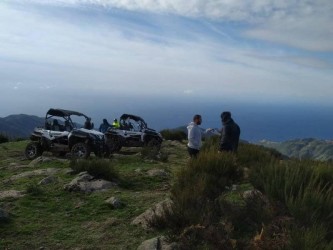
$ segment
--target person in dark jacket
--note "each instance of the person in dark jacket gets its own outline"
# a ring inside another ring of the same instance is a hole
[[[221,118],[223,126],[221,132],[221,139],[219,147],[219,151],[237,152],[239,142],[240,134],[240,128],[234,121],[231,117],[231,113],[227,111],[221,114]]]
[[[100,132],[105,133],[108,129],[108,128],[112,126],[108,123],[107,119],[104,118],[103,121],[104,122],[100,125],[99,130]]]

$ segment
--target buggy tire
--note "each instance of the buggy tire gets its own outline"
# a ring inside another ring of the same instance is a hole
[[[156,148],[154,149],[160,150],[161,146],[161,142],[156,139],[150,139],[152,140],[148,141],[147,146],[151,148]]]
[[[113,137],[109,139],[108,138],[107,145],[109,153],[110,154],[114,153],[115,152],[119,152],[122,147],[120,140],[118,137]]]
[[[73,158],[78,159],[86,159],[90,156],[91,150],[89,146],[86,144],[81,142],[73,145],[71,149],[71,154]]]
[[[37,142],[29,142],[25,149],[25,155],[27,159],[32,160],[42,155],[43,151],[41,145]]]

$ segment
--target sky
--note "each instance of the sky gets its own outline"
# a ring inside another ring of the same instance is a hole
[[[91,112],[108,112],[112,115],[143,110],[150,110],[163,105],[172,109],[171,116],[176,116],[174,103],[191,107],[192,103],[202,105],[221,102],[270,105],[287,104],[329,106],[333,105],[333,1],[327,0],[187,0],[0,0],[0,84],[1,88],[0,117],[21,113],[44,115],[48,108],[55,107]]]

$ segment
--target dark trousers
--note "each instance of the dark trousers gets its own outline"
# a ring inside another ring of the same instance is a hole
[[[188,152],[191,158],[196,158],[199,152],[199,150],[188,147],[187,146]]]

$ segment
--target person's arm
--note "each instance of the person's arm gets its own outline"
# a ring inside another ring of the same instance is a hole
[[[193,127],[193,128],[189,130],[188,139],[195,149],[196,148],[200,148],[200,141],[199,141],[201,136],[198,134],[202,132],[197,128]]]

